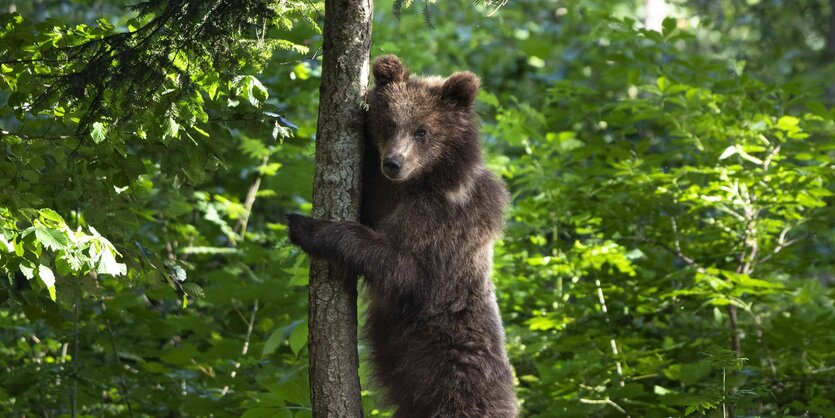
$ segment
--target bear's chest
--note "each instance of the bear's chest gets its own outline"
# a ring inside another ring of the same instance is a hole
[[[387,236],[395,239],[397,244],[415,249],[441,249],[446,243],[458,241],[466,231],[469,215],[462,208],[436,201],[420,200],[408,200],[392,206],[390,210],[381,218],[377,228]]]

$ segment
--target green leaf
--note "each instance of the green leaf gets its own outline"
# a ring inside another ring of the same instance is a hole
[[[478,93],[478,100],[483,103],[491,107],[496,108],[500,108],[500,103],[498,98],[493,94],[483,90]]]
[[[743,73],[746,65],[746,61],[744,60],[737,60],[732,63],[734,72],[737,76],[741,76]]]
[[[278,140],[283,143],[283,140],[292,137],[292,132],[289,128],[282,126],[276,121],[273,128],[272,133],[272,138]]]
[[[61,256],[56,258],[55,262],[55,266],[58,273],[64,276],[68,276],[72,274],[74,270],[70,264],[66,256]]]
[[[24,240],[18,239],[14,242],[14,251],[15,255],[22,258],[25,252],[23,241]]]
[[[125,275],[127,271],[125,263],[117,263],[113,250],[105,246],[102,250],[97,267],[97,273],[102,274],[107,274],[115,276]]]
[[[250,102],[253,106],[258,106],[267,100],[269,96],[268,91],[264,85],[255,77],[250,77],[250,89],[251,93],[249,98]]]
[[[60,225],[64,225],[65,223],[64,219],[56,212],[53,209],[45,208],[38,211],[42,221],[50,221]]]
[[[293,70],[293,75],[300,80],[306,80],[310,78],[311,71],[308,62],[303,62],[296,65]]]
[[[308,332],[308,325],[306,321],[302,321],[299,325],[294,328],[290,334],[289,341],[290,347],[294,354],[298,355],[299,351],[307,344]]]
[[[261,355],[262,359],[274,353],[280,344],[284,341],[286,330],[283,328],[278,328],[269,336],[264,345]]]
[[[677,27],[677,19],[672,17],[668,17],[663,20],[662,25],[662,34],[666,37],[670,35]]]
[[[678,380],[687,385],[694,384],[703,380],[710,374],[711,366],[707,360],[701,360],[693,363],[673,364],[664,369],[664,373],[669,379]]]
[[[37,239],[43,246],[52,250],[57,250],[67,247],[68,241],[66,234],[59,230],[51,228],[37,226],[34,230]]]
[[[550,330],[557,327],[559,324],[554,318],[546,317],[535,317],[528,320],[527,322],[530,330],[535,331],[545,331]]]
[[[205,295],[203,288],[198,285],[194,283],[183,283],[182,286],[183,291],[189,296],[196,299],[203,298]]]
[[[33,279],[35,276],[35,272],[36,266],[31,261],[27,260],[23,260],[19,265],[19,269],[24,276],[29,280]]]
[[[666,91],[669,87],[671,84],[669,80],[665,77],[662,76],[657,79],[657,85],[659,89],[662,93]]]
[[[107,127],[104,123],[100,122],[93,122],[91,131],[90,135],[94,142],[98,144],[104,141],[106,137],[107,131]]]
[[[198,357],[200,353],[194,345],[189,343],[185,343],[175,347],[171,346],[164,349],[164,350],[160,356],[160,359],[168,363],[181,366],[190,365],[196,357]]]
[[[800,121],[798,118],[791,116],[783,116],[778,119],[777,124],[777,128],[784,131],[791,131],[797,129]]]
[[[56,298],[55,282],[55,278],[54,274],[50,268],[44,265],[38,265],[38,276],[44,284],[48,290],[50,298],[54,301]]]
[[[653,391],[656,395],[664,396],[669,394],[673,394],[676,392],[674,391],[661,386],[655,385],[654,384]]]
[[[270,391],[277,395],[279,399],[291,404],[295,404],[304,405],[308,403],[310,398],[310,388],[308,376],[305,369],[296,369],[288,374],[284,375],[277,386]]]
[[[727,147],[718,158],[719,160],[723,160],[737,153],[737,147],[736,145],[732,145]]]
[[[169,138],[177,138],[179,131],[179,125],[176,120],[172,117],[168,117],[165,122],[163,126],[164,131],[162,136]]]
[[[1,234],[0,235],[0,251],[4,251],[10,253],[14,253],[15,249],[15,245],[14,245],[13,241],[9,241],[6,237]]]
[[[276,162],[274,163],[269,163],[258,167],[257,170],[265,176],[274,176],[277,172],[282,166],[282,164]]]
[[[195,125],[194,125],[190,127],[192,128],[192,129],[200,134],[205,137],[210,137],[210,134],[206,131]]]

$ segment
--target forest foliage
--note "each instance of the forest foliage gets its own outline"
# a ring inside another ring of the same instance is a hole
[[[505,234],[495,248],[494,277],[524,416],[835,416],[831,387],[835,386],[835,214],[833,210],[835,143],[835,43],[832,2],[820,0],[669,0],[661,30],[645,29],[643,0],[521,0],[501,4],[444,1],[399,8],[382,1],[376,6],[371,57],[394,52],[411,68],[430,75],[469,69],[483,78],[479,104],[489,167],[504,179],[514,197]],[[6,415],[311,417],[307,371],[307,259],[287,241],[283,214],[309,211],[321,56],[322,3],[314,1],[148,1],[132,9],[122,1],[53,1],[4,5],[0,19],[0,363],[0,410]],[[388,416],[362,363],[365,415]]]

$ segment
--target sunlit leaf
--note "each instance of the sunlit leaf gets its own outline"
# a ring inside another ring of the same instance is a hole
[[[46,287],[48,291],[50,297],[53,301],[56,300],[55,279],[54,274],[50,268],[44,265],[38,265],[38,277],[43,283]]]
[[[104,123],[100,122],[94,122],[90,131],[90,135],[94,142],[98,144],[102,142],[106,139],[107,131],[107,127]]]
[[[37,238],[45,247],[54,250],[58,250],[64,248],[68,243],[66,234],[59,230],[45,227],[35,227],[34,231]]]

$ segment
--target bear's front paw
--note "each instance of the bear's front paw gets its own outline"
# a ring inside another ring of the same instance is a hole
[[[288,233],[290,241],[308,253],[315,251],[314,238],[316,231],[323,222],[310,217],[296,214],[287,215],[289,233]]]

